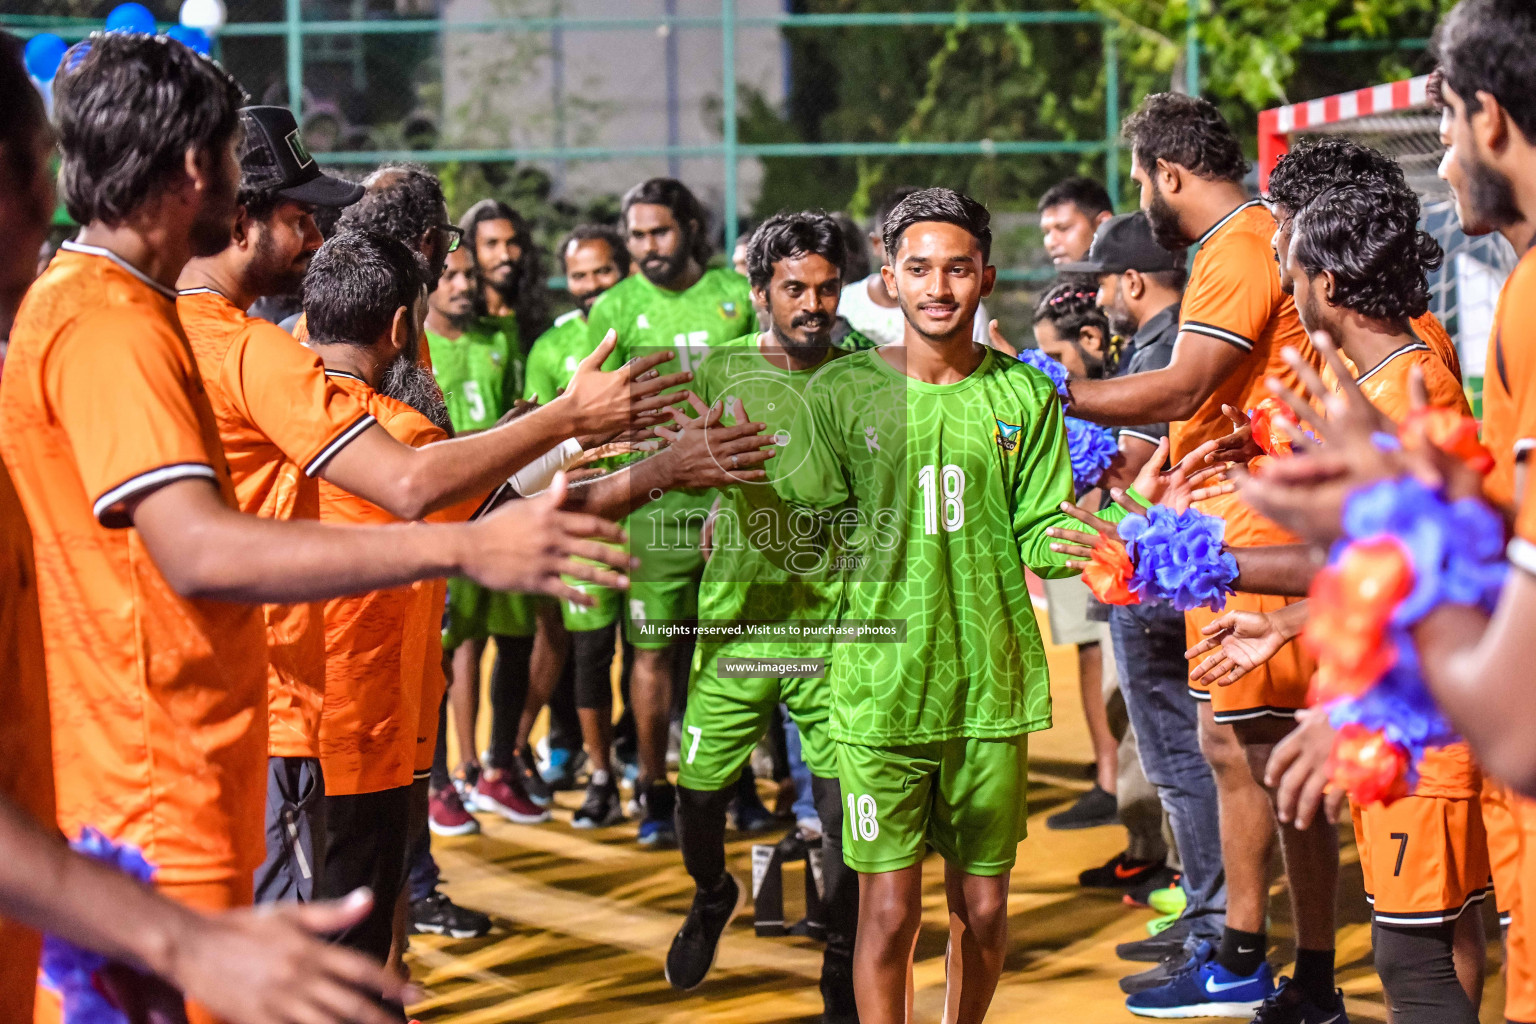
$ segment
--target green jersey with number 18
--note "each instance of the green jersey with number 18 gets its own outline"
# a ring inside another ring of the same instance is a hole
[[[788,502],[826,510],[854,501],[853,525],[839,547],[846,580],[842,626],[881,622],[906,629],[900,643],[881,632],[838,646],[830,670],[833,739],[871,746],[905,745],[961,737],[1000,739],[1050,727],[1051,711],[1047,663],[1023,567],[1051,579],[1074,574],[1050,548],[1047,527],[1077,525],[1058,508],[1074,497],[1063,413],[1050,379],[1033,368],[988,349],[977,369],[956,384],[935,385],[910,378],[880,355],[886,349],[855,353],[823,368],[810,383],[790,433],[808,446],[791,471],[777,476],[776,489]]]
[[[594,349],[610,328],[617,333],[617,346],[602,368],[613,371],[632,358],[668,349],[677,357],[657,368],[663,374],[697,370],[711,347],[739,337],[754,327],[756,320],[748,280],[731,269],[708,269],[698,281],[680,293],[661,288],[637,272],[606,291],[595,303],[588,317],[588,335]],[[697,548],[699,529],[715,494],[671,491],[630,517],[628,525],[633,550],[670,552],[651,563],[642,555],[641,578],[665,578],[698,564]]]
[[[514,330],[509,334],[505,320],[482,318],[457,338],[451,339],[425,330],[435,378],[444,394],[451,422],[458,434],[492,427],[511,406],[512,400],[522,396],[524,357]]]

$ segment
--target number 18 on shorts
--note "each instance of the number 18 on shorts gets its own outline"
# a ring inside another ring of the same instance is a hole
[[[1011,870],[1027,826],[1027,735],[994,739],[962,737],[894,747],[876,747],[837,742],[838,774],[845,797],[843,844],[845,861],[857,872],[874,873],[903,869],[922,861],[929,843],[949,862],[969,874],[992,876]]]

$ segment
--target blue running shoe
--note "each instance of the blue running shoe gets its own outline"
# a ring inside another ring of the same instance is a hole
[[[1138,1016],[1162,1019],[1228,1017],[1249,1020],[1276,991],[1270,966],[1264,961],[1252,976],[1239,976],[1228,971],[1216,962],[1214,946],[1207,942],[1201,942],[1184,968],[1163,985],[1131,995],[1126,1002],[1126,1009]]]
[[[554,748],[549,751],[547,763],[541,771],[542,778],[552,791],[567,791],[579,788],[578,775],[586,760],[585,751],[573,751],[563,748]]]
[[[677,839],[674,820],[675,806],[675,791],[670,783],[660,782],[652,784],[644,794],[642,803],[643,814],[638,831],[638,841],[641,846],[656,849],[677,847]]]

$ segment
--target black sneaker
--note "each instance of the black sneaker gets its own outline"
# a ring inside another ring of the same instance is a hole
[[[1076,830],[1115,824],[1119,823],[1116,797],[1095,783],[1092,789],[1077,800],[1070,808],[1046,818],[1046,827],[1052,830]]]
[[[1191,929],[1189,922],[1178,919],[1158,934],[1149,938],[1117,945],[1116,954],[1121,959],[1136,962],[1158,963],[1168,956],[1178,954],[1183,950]]]
[[[1166,867],[1163,861],[1137,861],[1127,858],[1125,852],[1121,852],[1099,867],[1087,869],[1079,874],[1079,885],[1086,888],[1123,889],[1127,890],[1134,889]]]
[[[738,791],[733,801],[733,814],[734,826],[737,831],[747,833],[756,833],[769,830],[779,823],[763,803],[757,793],[754,785],[749,789],[744,787]]]
[[[617,783],[610,777],[606,782],[589,782],[583,804],[572,816],[572,827],[580,829],[594,829],[607,827],[624,820],[622,801]]]
[[[704,981],[715,960],[721,934],[744,903],[744,891],[735,877],[727,873],[715,892],[697,891],[684,924],[671,943],[665,963],[664,976],[673,987],[685,991],[695,988]]]
[[[1178,952],[1166,955],[1154,968],[1119,979],[1119,986],[1125,994],[1129,995],[1163,986],[1188,965],[1190,954],[1181,948]]]
[[[654,782],[646,790],[642,804],[642,816],[637,836],[640,845],[655,849],[668,849],[677,847],[677,837],[674,819],[675,809],[675,792],[670,782]]]
[[[513,763],[508,770],[513,773],[522,784],[523,792],[533,803],[542,808],[550,806],[553,798],[552,788],[539,772],[532,750],[526,745],[513,756]]]
[[[1341,990],[1336,990],[1330,1005],[1320,1006],[1310,1001],[1291,983],[1292,979],[1286,978],[1280,980],[1274,993],[1266,999],[1255,1013],[1250,1024],[1350,1024],[1345,1009]]]
[[[823,1024],[858,1024],[858,1014],[855,999],[851,964],[832,958],[824,958],[820,979],[820,988],[824,1005]]]
[[[427,933],[444,935],[457,939],[472,938],[487,935],[492,929],[491,919],[483,913],[456,905],[443,892],[435,891],[425,898],[410,905],[411,929],[413,933]]]

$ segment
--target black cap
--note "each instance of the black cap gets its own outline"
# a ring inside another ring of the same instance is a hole
[[[1184,268],[1186,256],[1185,251],[1171,252],[1154,241],[1145,213],[1138,211],[1113,217],[1101,224],[1096,231],[1088,255],[1081,261],[1056,265],[1057,273],[1114,274],[1134,269],[1145,274]]]
[[[250,106],[241,109],[240,116],[245,135],[241,156],[242,188],[274,190],[284,198],[323,207],[345,207],[362,198],[363,186],[323,173],[303,143],[298,126],[291,111],[282,106]]]

